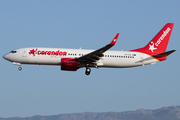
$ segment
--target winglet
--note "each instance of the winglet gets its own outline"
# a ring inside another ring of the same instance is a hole
[[[112,46],[114,46],[118,38],[119,34],[118,32],[117,34],[114,38],[109,45]]]

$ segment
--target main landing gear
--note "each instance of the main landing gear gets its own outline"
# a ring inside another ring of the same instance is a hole
[[[91,70],[90,68],[86,67],[86,69],[85,74],[88,75],[90,74]]]

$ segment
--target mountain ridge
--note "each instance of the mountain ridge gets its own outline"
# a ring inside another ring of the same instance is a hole
[[[1,118],[0,119],[1,120],[146,120],[180,120],[180,106],[168,106],[170,107],[165,107],[153,110],[147,109],[140,109],[133,111],[115,112],[93,112],[75,113],[61,114],[57,115],[45,116],[37,115],[30,117],[20,118],[22,117]]]

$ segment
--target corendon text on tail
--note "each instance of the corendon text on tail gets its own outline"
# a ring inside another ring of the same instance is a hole
[[[167,23],[146,46],[140,48],[127,51],[114,51],[108,50],[115,45],[119,35],[119,33],[117,33],[113,40],[108,44],[101,48],[96,50],[75,49],[53,48],[37,48],[39,47],[22,48],[13,50],[9,53],[4,55],[3,58],[11,62],[16,65],[19,65],[19,70],[22,70],[21,65],[24,64],[51,65],[56,65],[61,66],[61,70],[70,71],[76,71],[81,68],[85,67],[86,68],[85,72],[86,76],[90,74],[91,70],[90,68],[97,68],[101,67],[114,68],[123,68],[141,66],[152,64],[162,61],[166,60],[167,56],[169,55],[175,51],[175,50],[166,51],[166,50],[174,24],[172,23]]]
[[[163,33],[161,37],[159,38],[155,44],[157,47],[159,45],[164,38],[165,36],[166,38],[166,36],[169,32],[171,29],[169,28],[168,27],[166,31],[163,31]]]

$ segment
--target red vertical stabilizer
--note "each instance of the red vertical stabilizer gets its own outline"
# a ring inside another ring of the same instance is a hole
[[[153,55],[159,54],[165,52],[168,44],[169,40],[173,27],[174,23],[167,23],[159,32],[145,47],[133,50],[129,50],[131,51],[144,53],[152,56]]]

